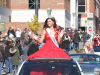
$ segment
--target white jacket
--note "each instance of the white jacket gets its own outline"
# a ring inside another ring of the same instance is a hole
[[[22,32],[16,31],[16,37],[20,37],[21,33]]]

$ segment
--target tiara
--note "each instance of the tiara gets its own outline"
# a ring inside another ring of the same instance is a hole
[[[50,18],[54,18],[57,23],[57,20],[53,17],[55,16],[51,15],[47,17]]]
[[[54,18],[54,16],[53,15],[49,15],[48,18]]]

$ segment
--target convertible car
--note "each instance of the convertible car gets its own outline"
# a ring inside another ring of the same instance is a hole
[[[78,62],[79,62],[80,65],[82,69],[84,75],[100,75],[100,56],[95,54],[90,54],[82,53],[79,53],[75,54],[71,54],[69,55],[70,57]]]

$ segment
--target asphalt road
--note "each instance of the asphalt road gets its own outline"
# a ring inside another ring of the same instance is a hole
[[[69,53],[70,54],[76,53],[77,52],[73,49],[74,50],[70,50]],[[79,45],[79,49],[83,47],[83,42],[80,42]]]

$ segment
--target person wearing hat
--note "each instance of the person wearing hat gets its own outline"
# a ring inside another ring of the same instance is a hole
[[[20,41],[21,31],[22,30],[18,28],[16,32],[16,36],[20,43]]]
[[[12,49],[11,47],[9,51],[10,53],[11,55],[12,53],[12,75],[16,75],[17,74],[18,66],[19,65],[20,65],[19,59],[20,60],[21,59],[20,56],[19,50],[17,46],[14,46],[17,44],[14,42],[11,44],[13,45]]]
[[[4,60],[4,56],[3,56],[5,52],[4,51],[3,47],[2,46],[2,41],[0,41],[0,75],[1,75],[1,71],[3,64]]]

